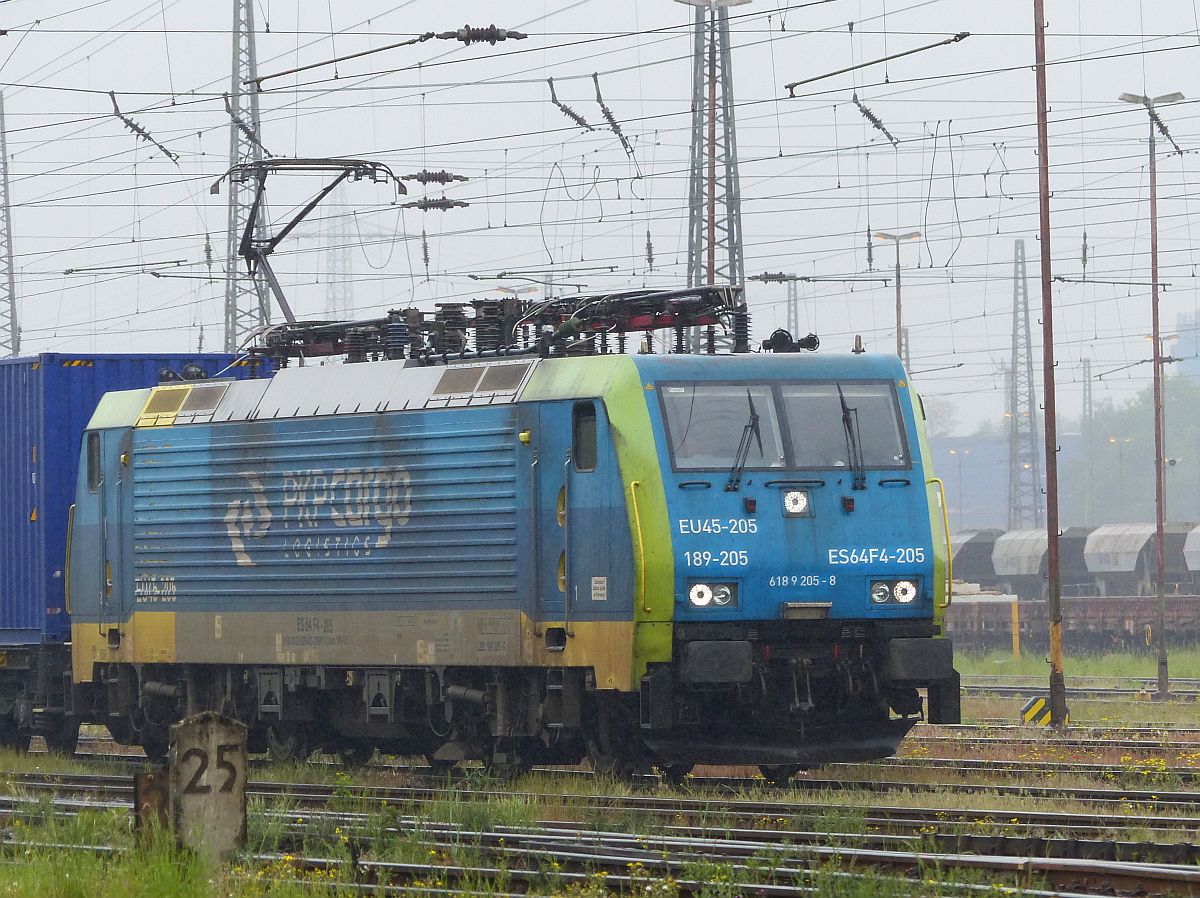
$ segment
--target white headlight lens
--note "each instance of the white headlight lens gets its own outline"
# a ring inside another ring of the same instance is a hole
[[[720,584],[712,588],[712,595],[714,603],[719,606],[727,606],[731,601],[733,597],[732,589],[728,585]]]
[[[873,602],[878,603],[884,603],[889,600],[891,593],[891,588],[889,583],[882,581],[877,581],[872,584],[871,589],[871,597]]]
[[[896,583],[894,589],[894,595],[897,601],[901,603],[906,604],[913,602],[917,597],[917,589],[916,584],[911,581],[903,580]]]
[[[785,513],[790,516],[803,516],[808,514],[809,506],[809,495],[807,491],[801,490],[791,490],[783,494],[783,504]]]
[[[714,596],[712,588],[708,584],[698,583],[692,586],[689,592],[689,602],[696,607],[707,607],[713,600]]]

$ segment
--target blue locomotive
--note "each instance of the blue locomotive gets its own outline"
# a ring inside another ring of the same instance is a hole
[[[775,781],[806,765],[889,756],[916,720],[957,721],[958,689],[950,642],[940,636],[949,580],[945,503],[928,464],[921,405],[897,359],[888,355],[769,353],[631,355],[609,351],[608,336],[658,327],[711,323],[728,309],[729,295],[685,292],[576,302],[569,310],[523,308],[467,345],[461,318],[443,314],[423,330],[420,313],[396,313],[379,327],[312,336],[311,344],[346,349],[351,364],[285,368],[266,381],[178,383],[104,396],[87,430],[81,451],[69,565],[74,719],[105,722],[117,738],[162,753],[168,724],[186,713],[216,708],[247,723],[255,748],[297,758],[320,746],[360,760],[377,748],[445,763],[477,758],[502,770],[590,759],[596,769],[619,772],[653,764],[677,777],[697,763],[757,764]]]

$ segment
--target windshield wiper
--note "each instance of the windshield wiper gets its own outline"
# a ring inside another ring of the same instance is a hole
[[[725,491],[739,491],[742,474],[750,451],[752,438],[756,439],[760,457],[763,453],[763,449],[759,419],[750,391],[746,390],[749,409],[749,417],[743,429],[733,466],[730,471],[729,480],[725,487]]]
[[[842,411],[842,420],[849,460],[852,471],[852,490],[866,490],[866,478],[865,465],[863,460],[857,408],[850,408],[847,404],[840,383],[837,388]]]

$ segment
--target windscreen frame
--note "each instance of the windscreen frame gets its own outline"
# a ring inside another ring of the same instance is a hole
[[[792,386],[869,385],[886,387],[890,392],[895,425],[905,462],[889,465],[868,464],[864,467],[869,471],[907,471],[913,469],[914,461],[908,431],[908,422],[904,415],[895,381],[885,378],[854,378],[850,379],[820,378],[790,380],[786,382],[775,380],[729,380],[659,381],[655,385],[666,441],[666,448],[671,470],[676,473],[692,473],[704,471],[727,471],[733,463],[732,457],[729,464],[702,466],[681,465],[678,461],[666,401],[667,389],[673,387],[730,387],[765,388],[770,391],[784,457],[784,466],[758,466],[747,463],[744,471],[851,471],[850,465],[801,466],[798,462],[798,453],[793,441],[793,429],[783,397],[783,388]],[[840,412],[835,420],[836,426],[841,433],[842,422]]]
[[[787,405],[784,400],[783,389],[787,387],[820,386],[841,386],[845,389],[851,386],[885,386],[890,394],[896,430],[905,462],[886,465],[864,463],[864,469],[870,471],[907,471],[913,468],[913,458],[907,431],[907,422],[904,416],[895,382],[886,378],[857,378],[849,379],[823,378],[798,380],[775,384],[778,410],[787,430],[789,453],[788,464],[793,464],[795,470],[810,471],[850,471],[851,465],[802,465],[792,439],[793,433]],[[840,411],[836,419],[839,432],[842,427]],[[855,408],[854,404],[847,399],[847,407]],[[859,431],[861,437],[862,427],[860,422]]]
[[[788,431],[779,417],[779,403],[774,382],[759,380],[703,380],[699,381],[664,381],[656,383],[655,391],[658,395],[660,411],[663,422],[669,460],[673,471],[683,473],[707,471],[729,471],[736,460],[731,456],[728,462],[717,465],[681,466],[677,460],[666,401],[666,390],[675,387],[730,387],[765,390],[769,393],[776,424],[779,430],[779,443],[783,453],[783,463],[777,466],[765,466],[746,463],[743,471],[785,471],[791,456]]]

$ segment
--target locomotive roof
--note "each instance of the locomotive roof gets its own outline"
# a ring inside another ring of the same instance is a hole
[[[751,354],[731,355],[604,355],[558,359],[514,358],[471,361],[441,366],[418,366],[403,360],[282,369],[268,379],[244,381],[215,380],[165,384],[150,390],[105,395],[89,427],[148,426],[315,417],[332,415],[509,404],[525,399],[538,400],[604,395],[607,386],[620,370],[627,376],[634,368],[642,382],[661,380],[718,381],[732,379],[895,379],[903,385],[906,377],[896,356],[866,354]]]

